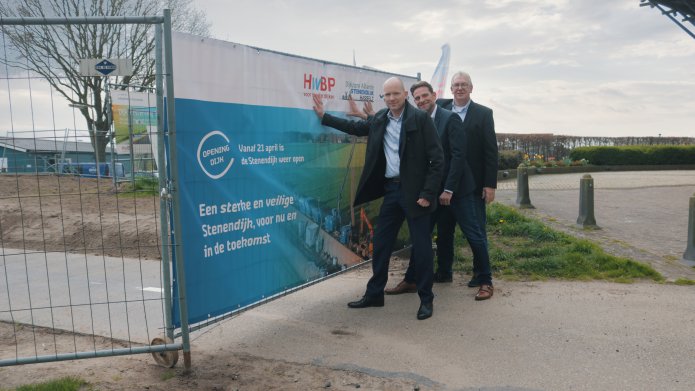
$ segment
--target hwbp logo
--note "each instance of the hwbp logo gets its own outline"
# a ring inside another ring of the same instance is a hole
[[[330,92],[336,84],[336,81],[334,77],[320,76],[313,76],[311,73],[307,74],[305,73],[303,78],[304,86],[304,90],[311,90],[315,91]]]

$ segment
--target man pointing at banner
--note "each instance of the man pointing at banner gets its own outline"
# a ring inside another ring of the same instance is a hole
[[[421,302],[417,315],[417,319],[427,319],[433,315],[433,257],[430,234],[430,214],[436,207],[436,200],[444,166],[443,151],[434,125],[428,114],[415,108],[406,102],[407,94],[404,84],[399,78],[391,77],[383,85],[384,100],[387,108],[377,112],[375,116],[363,121],[351,121],[326,114],[320,96],[314,94],[314,110],[322,124],[356,136],[368,136],[365,161],[354,203],[357,205],[383,197],[375,231],[372,268],[373,274],[368,283],[364,296],[359,300],[348,303],[349,308],[380,307],[384,305],[384,289],[387,283],[390,258],[397,235],[404,220],[408,222],[412,244],[412,257],[415,262],[413,266],[418,277],[416,283]]]

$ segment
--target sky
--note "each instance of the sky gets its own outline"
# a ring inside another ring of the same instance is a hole
[[[424,80],[430,81],[445,42],[451,46],[450,76],[459,69],[470,73],[474,84],[472,99],[493,109],[497,133],[547,133],[590,136],[695,136],[695,40],[655,8],[640,7],[640,0],[442,0],[435,2],[403,0],[398,1],[270,0],[261,1],[193,0],[193,5],[207,14],[213,38],[339,63],[352,64],[354,51],[357,65],[408,75],[421,74]]]
[[[337,63],[353,64],[353,53],[358,66],[369,66],[389,72],[414,76],[419,72],[424,80],[430,81],[445,42],[451,46],[450,76],[459,69],[470,73],[473,81],[473,100],[493,109],[497,133],[547,133],[582,136],[632,136],[695,137],[695,40],[657,9],[640,6],[640,0],[441,0],[434,2],[403,0],[364,1],[252,0],[191,0],[193,6],[206,14],[214,38]],[[87,128],[80,114],[72,111],[64,100],[35,80],[2,80],[0,87],[0,137],[10,129],[17,137],[32,136],[22,129]]]

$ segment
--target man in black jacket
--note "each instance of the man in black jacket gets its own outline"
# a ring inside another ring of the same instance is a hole
[[[485,206],[494,200],[497,181],[498,159],[498,151],[492,109],[474,102],[469,98],[473,90],[473,86],[470,76],[464,72],[458,72],[453,75],[451,83],[451,89],[454,99],[441,99],[437,101],[438,105],[459,115],[463,121],[463,125],[467,136],[467,160],[472,172],[475,183],[474,197],[476,205],[475,211],[484,235],[487,247]],[[493,291],[490,264],[474,256],[473,265],[473,277],[467,286],[480,287],[475,300],[486,300],[493,296]],[[440,282],[451,281],[451,270],[445,270],[439,269],[435,277],[435,281]],[[452,224],[450,229],[444,233],[453,237],[455,226]],[[438,231],[438,235],[444,234]]]
[[[417,315],[417,319],[427,319],[433,315],[433,259],[429,226],[431,213],[436,207],[436,200],[443,171],[444,161],[442,149],[434,124],[429,116],[406,102],[407,94],[403,81],[393,76],[385,82],[383,88],[384,98],[387,108],[378,112],[370,120],[351,121],[326,114],[320,96],[314,95],[314,110],[323,125],[329,126],[355,136],[368,136],[365,161],[354,202],[357,205],[383,197],[383,201],[376,224],[372,264],[373,274],[367,285],[366,291],[362,299],[347,304],[351,308],[380,307],[384,305],[384,289],[387,283],[390,258],[397,235],[404,220],[408,222],[412,244],[412,256],[416,260],[417,288],[421,303]]]
[[[431,85],[424,80],[412,85],[410,90],[414,100],[418,107],[432,116],[442,144],[445,158],[445,169],[439,196],[440,207],[433,213],[430,230],[436,223],[438,230],[445,234],[437,236],[438,260],[439,270],[435,277],[443,278],[445,273],[451,282],[453,257],[453,232],[457,223],[467,238],[475,258],[489,264],[487,242],[475,214],[474,183],[470,168],[466,159],[467,142],[462,120],[458,115],[435,104],[436,96]],[[385,294],[400,294],[414,291],[416,276],[411,257],[411,262],[403,280],[395,288],[385,289]]]

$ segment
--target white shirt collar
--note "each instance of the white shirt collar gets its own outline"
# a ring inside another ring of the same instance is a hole
[[[405,110],[405,108],[404,108],[398,117],[395,117],[390,110],[387,112],[387,116],[390,120],[394,121],[399,122],[402,120],[403,114]]]
[[[473,100],[469,100],[463,107],[459,106],[457,106],[452,100],[452,111],[459,113],[462,112],[466,112],[470,105],[472,101]]]

